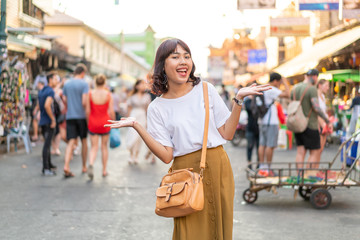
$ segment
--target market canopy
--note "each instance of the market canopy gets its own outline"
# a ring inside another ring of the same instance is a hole
[[[303,52],[294,58],[272,70],[279,73],[286,77],[294,76],[305,73],[311,68],[315,68],[318,64],[320,60],[330,56],[334,53],[346,47],[352,43],[360,39],[360,26],[348,30],[340,33],[317,42],[309,49]]]
[[[327,80],[346,82],[351,81],[356,82],[360,82],[360,74],[359,70],[347,69],[343,69],[345,70],[337,70],[327,71],[323,73],[320,73],[319,78],[319,79],[323,78]]]

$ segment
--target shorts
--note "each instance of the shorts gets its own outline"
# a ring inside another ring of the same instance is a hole
[[[66,128],[67,140],[73,139],[79,137],[82,139],[86,138],[87,136],[88,129],[87,127],[87,123],[86,119],[69,119],[67,120],[66,121]]]
[[[279,126],[277,125],[260,125],[259,128],[259,137],[260,135],[259,145],[262,146],[273,148],[277,147],[278,138]]]
[[[304,149],[313,150],[320,149],[320,137],[319,130],[315,130],[307,128],[304,132],[300,133],[295,133],[295,138],[297,146],[303,146],[306,148]]]
[[[110,134],[110,132],[102,133],[96,133],[89,131],[88,130],[89,135],[97,135],[101,136]]]

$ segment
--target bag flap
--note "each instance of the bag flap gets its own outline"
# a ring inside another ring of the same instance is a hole
[[[287,114],[290,115],[296,113],[296,112],[300,106],[300,101],[293,101],[288,105]]]
[[[164,185],[158,188],[156,192],[156,196],[159,197],[166,197],[167,194],[175,195],[178,194],[183,191],[187,182],[179,182],[181,183],[177,183]]]

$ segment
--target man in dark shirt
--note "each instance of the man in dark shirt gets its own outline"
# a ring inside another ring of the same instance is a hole
[[[53,88],[57,86],[58,80],[58,76],[52,72],[47,75],[47,79],[48,85],[43,88],[39,93],[38,98],[38,106],[40,109],[40,119],[39,126],[41,127],[43,136],[44,138],[44,142],[42,154],[43,162],[43,167],[42,171],[44,176],[54,176],[56,167],[51,162],[51,157],[50,150],[52,138],[54,134],[56,125],[56,121],[54,112],[53,107],[54,96],[55,94]]]

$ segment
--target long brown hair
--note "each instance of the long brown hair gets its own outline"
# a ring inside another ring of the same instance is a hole
[[[137,86],[144,81],[142,79],[138,79],[135,83],[133,87],[133,89],[130,95],[131,95],[131,96],[136,94],[138,91]]]
[[[180,46],[187,52],[191,55],[190,49],[186,43],[179,39],[169,39],[164,41],[159,47],[157,51],[153,67],[153,73],[149,75],[149,79],[152,84],[152,92],[156,95],[160,95],[166,93],[168,90],[168,84],[165,75],[164,67],[165,65],[165,61],[169,55],[175,52],[177,46]],[[189,81],[193,82],[194,87],[200,82],[200,78],[195,76],[194,77],[195,67],[194,61],[190,74]]]

